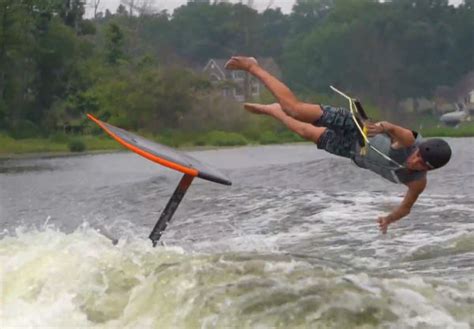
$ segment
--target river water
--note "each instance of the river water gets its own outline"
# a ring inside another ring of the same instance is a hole
[[[406,190],[352,164],[349,160],[335,157],[318,150],[311,144],[264,146],[187,152],[193,156],[223,171],[234,183],[230,187],[195,179],[162,239],[165,244],[154,249],[147,237],[182,175],[128,152],[68,157],[0,160],[0,325],[4,328],[341,328],[474,328],[474,138],[450,139],[454,154],[449,166],[428,174],[428,187],[407,218],[389,227],[388,235],[378,232],[377,217],[387,213],[401,201]]]

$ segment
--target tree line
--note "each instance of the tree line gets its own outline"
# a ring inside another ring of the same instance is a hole
[[[260,12],[241,4],[218,3],[214,4],[189,3],[172,12],[144,10],[132,12],[132,6],[119,6],[115,12],[97,13],[91,20],[85,17],[86,2],[81,0],[0,0],[0,130],[18,138],[39,135],[46,135],[84,125],[84,112],[93,113],[114,124],[149,133],[165,129],[217,129],[242,130],[252,124],[237,108],[238,104],[222,97],[218,86],[212,85],[200,71],[210,58],[225,58],[237,54],[274,58],[283,71],[283,78],[299,95],[308,100],[328,99],[328,85],[334,84],[352,93],[371,100],[387,115],[396,115],[394,104],[406,97],[431,97],[439,86],[452,85],[474,68],[474,0],[466,0],[458,7],[450,6],[448,0],[394,0],[381,3],[375,0],[298,0],[289,15],[278,9],[270,9]],[[269,95],[263,95],[263,101],[271,99]]]

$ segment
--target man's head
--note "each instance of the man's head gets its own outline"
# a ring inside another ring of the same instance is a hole
[[[433,139],[429,139],[423,142],[419,145],[417,150],[407,159],[406,164],[407,168],[412,170],[423,171],[431,170],[439,168],[445,165],[450,160],[452,152],[450,147],[448,143],[441,139],[435,138]]]

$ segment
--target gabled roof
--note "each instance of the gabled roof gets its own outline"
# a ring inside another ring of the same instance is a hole
[[[207,71],[211,64],[215,64],[218,70],[218,72],[219,70],[224,78],[225,76],[225,79],[229,79],[230,77],[230,71],[225,69],[224,66],[226,62],[225,60],[221,59],[213,59],[211,58],[207,63],[205,67],[203,68],[203,72]]]

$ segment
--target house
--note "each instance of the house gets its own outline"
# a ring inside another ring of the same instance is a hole
[[[242,71],[231,71],[224,68],[227,59],[209,59],[202,72],[207,75],[212,83],[220,87],[224,97],[231,97],[240,102],[259,97],[265,86],[257,79],[246,72]],[[256,58],[262,67],[273,75],[280,79],[281,77],[281,70],[272,58]]]

